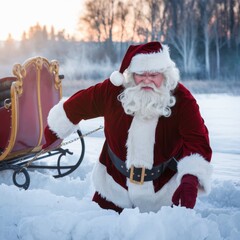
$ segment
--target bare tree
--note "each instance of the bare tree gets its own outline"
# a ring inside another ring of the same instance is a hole
[[[239,57],[240,55],[240,0],[238,0],[236,3],[236,16],[235,20],[236,19],[235,29],[234,33],[235,31],[235,42],[237,52],[236,50],[237,57]]]
[[[102,14],[101,23],[103,27],[105,35],[105,39],[109,40],[111,43],[113,39],[113,29],[115,17],[115,5],[116,1],[114,0],[105,0],[103,1],[103,5]]]
[[[196,0],[184,0],[178,5],[173,7],[179,7],[178,12],[179,10],[179,17],[177,20],[177,27],[168,29],[168,37],[170,44],[172,44],[182,59],[184,72],[188,74],[195,73],[198,67],[198,62],[196,56],[197,33],[197,29],[196,8]],[[174,31],[175,28],[178,31]]]
[[[217,0],[214,9],[214,15],[215,19],[213,27],[214,27],[214,36],[215,50],[216,58],[215,56],[216,62],[216,73],[215,75],[218,80],[220,76],[221,62],[221,53],[220,51],[223,46],[227,44],[228,32],[226,24],[227,20],[225,9],[226,0]]]
[[[117,6],[116,17],[117,21],[119,22],[120,28],[120,45],[121,43],[120,49],[121,47],[120,52],[122,52],[122,45],[124,36],[126,32],[126,25],[127,17],[129,13],[130,4],[128,3],[124,3],[123,1],[119,1]]]
[[[147,18],[149,22],[150,25],[151,41],[159,40],[159,34],[161,27],[160,28],[160,23],[161,23],[163,19],[161,15],[162,11],[161,11],[162,9],[163,1],[159,0],[146,0],[147,5],[148,3],[149,9],[149,15]]]
[[[210,79],[210,45],[213,39],[213,24],[214,20],[213,11],[215,6],[214,2],[216,2],[213,0],[200,0],[199,3],[200,16],[201,16],[200,20],[200,24],[203,32],[203,37],[204,49],[205,49],[204,53],[205,63],[205,70],[207,78],[208,79]]]
[[[135,26],[134,24],[137,33],[140,38],[141,35],[142,41],[152,41],[159,40],[161,33],[161,25],[163,22],[163,10],[164,2],[161,0],[138,0],[133,9],[135,12]]]
[[[132,16],[132,18],[130,20],[132,24],[130,25],[132,26],[130,36],[131,36],[129,40],[130,40],[130,42],[138,41],[140,40],[141,42],[141,36],[142,38],[141,30],[138,28],[141,26],[143,27],[145,24],[143,18],[143,0],[137,0],[132,2],[131,1],[130,16]]]
[[[216,20],[214,24],[214,36],[215,42],[216,58],[216,75],[217,79],[219,79],[220,73],[220,48],[227,42],[223,40],[221,38],[221,33],[220,29],[219,22],[217,19],[219,16],[219,11],[217,7],[215,10],[215,14]]]
[[[83,26],[85,26],[87,30],[88,36],[91,40],[95,40],[93,36],[97,35],[97,38],[98,42],[107,40],[111,42],[113,41],[113,30],[115,21],[116,9],[118,2],[117,0],[86,0],[85,3],[85,11],[82,17],[80,17],[78,25],[78,26],[80,30]]]
[[[85,2],[85,10],[84,14],[79,20],[78,26],[80,30],[82,29],[82,25],[86,26],[88,30],[88,32],[87,30],[88,35],[87,37],[92,40],[95,40],[94,37],[97,36],[97,41],[100,42],[102,38],[101,24],[102,20],[101,21],[102,15],[102,10],[103,6],[102,3],[103,1],[102,0],[98,1],[92,0],[88,0],[86,1]]]

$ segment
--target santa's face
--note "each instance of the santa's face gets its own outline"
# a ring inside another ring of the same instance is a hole
[[[121,102],[124,109],[125,113],[135,116],[139,116],[143,118],[147,118],[148,119],[156,117],[165,116],[165,117],[170,116],[171,112],[171,108],[175,103],[175,97],[172,96],[171,91],[168,87],[166,83],[165,76],[161,73],[155,73],[150,76],[148,75],[150,74],[142,75],[134,73],[128,75],[127,83],[124,90],[118,97]]]
[[[154,85],[158,90],[162,85],[164,80],[164,76],[163,73],[157,72],[141,72],[137,73],[133,73],[133,78],[136,85],[142,84],[144,86],[140,89],[142,89],[146,91],[153,91],[152,85]]]

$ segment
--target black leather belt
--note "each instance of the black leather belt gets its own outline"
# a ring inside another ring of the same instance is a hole
[[[158,178],[162,175],[166,168],[169,168],[174,171],[177,171],[177,161],[175,157],[170,158],[169,160],[157,166],[156,166],[149,170],[150,169],[145,169],[145,167],[139,168],[132,166],[129,170],[126,166],[125,162],[116,156],[110,148],[108,145],[108,152],[111,160],[114,165],[118,170],[120,172],[125,176],[129,178],[131,182],[138,184],[143,184],[143,182],[148,181],[152,181]]]

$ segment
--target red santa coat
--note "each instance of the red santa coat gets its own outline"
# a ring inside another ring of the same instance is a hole
[[[89,88],[78,92],[71,97],[65,102],[61,102],[52,109],[49,115],[48,121],[50,128],[56,132],[59,137],[63,138],[70,134],[78,123],[83,119],[85,120],[97,117],[104,117],[104,131],[106,139],[98,162],[93,173],[93,181],[97,192],[116,205],[123,208],[128,207],[139,207],[141,211],[157,211],[162,206],[171,204],[171,199],[172,195],[178,186],[183,175],[190,174],[197,176],[199,180],[199,189],[209,193],[210,187],[210,177],[212,170],[210,163],[212,152],[209,143],[208,131],[200,114],[196,101],[189,91],[180,83],[178,85],[174,92],[176,99],[176,104],[171,108],[172,112],[170,117],[161,117],[157,119],[147,120],[140,119],[126,114],[120,102],[117,97],[123,90],[122,86],[118,87],[114,86],[109,80],[105,81]],[[142,185],[137,185],[131,182],[115,168],[108,154],[107,143],[113,152],[129,166],[132,164],[136,166],[144,166],[149,169],[162,163],[176,155],[179,161],[177,174],[168,168],[161,177],[151,182],[146,182]]]

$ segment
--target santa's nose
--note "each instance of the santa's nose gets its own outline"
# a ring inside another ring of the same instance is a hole
[[[147,84],[151,83],[151,78],[150,80],[149,76],[147,76],[141,81],[145,84]]]

